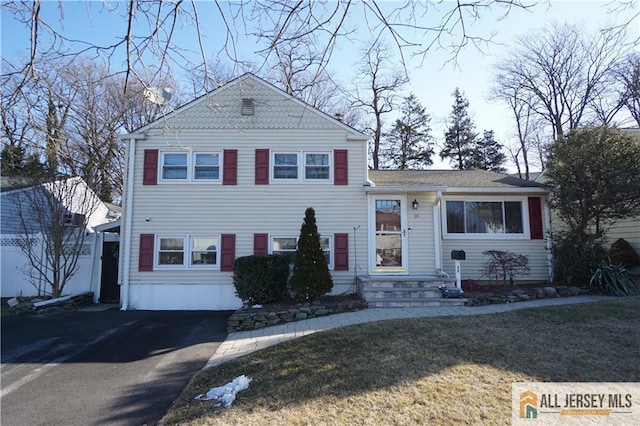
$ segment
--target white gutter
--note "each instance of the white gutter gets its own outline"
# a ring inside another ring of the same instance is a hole
[[[442,199],[442,191],[437,191],[435,200],[433,204],[433,214],[434,236],[435,267],[436,272],[442,271],[442,245],[440,210]]]
[[[123,212],[124,220],[123,226],[121,229],[121,241],[120,246],[123,251],[121,256],[122,262],[121,302],[121,311],[127,311],[129,303],[129,293],[131,260],[131,245],[132,239],[131,235],[132,219],[132,206],[134,182],[135,151],[136,137],[141,135],[130,135],[131,137],[127,146],[127,163],[125,175],[126,177],[126,197],[124,201],[124,208]]]
[[[545,194],[549,192],[548,188],[536,187],[520,187],[512,188],[490,187],[448,187],[446,191],[449,194],[456,193],[454,194],[473,193],[484,193],[492,195],[499,194],[510,194],[514,193],[521,194]]]
[[[365,187],[365,192],[370,193],[404,193],[429,192],[439,192],[448,191],[447,187],[441,186],[425,186],[416,185],[412,186],[371,186]]]

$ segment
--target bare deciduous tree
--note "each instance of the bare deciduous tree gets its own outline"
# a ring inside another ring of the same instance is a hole
[[[47,283],[50,293],[54,298],[62,295],[65,287],[77,271],[80,256],[90,250],[88,243],[87,220],[99,205],[99,200],[80,178],[61,178],[50,182],[42,181],[43,176],[31,178],[32,187],[12,193],[8,201],[14,204],[20,229],[19,246],[29,263],[29,269],[25,271],[36,288],[39,282]]]
[[[507,146],[506,147],[510,154],[512,162],[516,165],[518,176],[523,179],[530,180],[531,176],[532,166],[538,166],[541,171],[544,167],[544,163],[539,160],[545,156],[540,150],[540,146],[537,142],[544,137],[545,133],[544,127],[541,122],[541,117],[535,113],[532,106],[535,102],[531,94],[524,94],[522,88],[518,86],[498,87],[494,86],[493,91],[494,97],[507,103],[515,121],[515,132],[517,141]],[[549,139],[551,139],[550,132]]]
[[[380,147],[383,130],[383,115],[392,112],[395,107],[398,92],[408,81],[405,75],[399,70],[393,67],[389,49],[379,42],[366,49],[362,59],[362,67],[360,73],[362,85],[356,86],[353,105],[357,108],[361,108],[368,114],[373,116],[373,124],[366,129],[372,136],[371,148],[373,169],[377,170],[380,165]]]
[[[628,56],[626,60],[622,61],[619,67],[616,71],[614,77],[622,86],[621,100],[635,121],[637,126],[640,127],[640,53],[634,53]]]
[[[495,83],[499,93],[508,94],[517,93],[518,100],[547,121],[552,129],[552,140],[579,126],[598,121],[593,107],[595,102],[609,95],[607,84],[609,77],[616,67],[617,61],[629,47],[625,42],[625,33],[620,31],[602,30],[595,34],[589,34],[579,26],[554,24],[534,33],[518,38],[517,47],[511,56],[500,61],[496,64]]]
[[[536,4],[537,0],[473,0],[465,2],[417,2],[410,0],[394,3],[372,0],[365,2],[319,2],[311,0],[290,1],[286,0],[258,0],[250,2],[201,2],[189,1],[153,2],[138,0],[123,2],[93,4],[89,2],[84,5],[89,21],[98,19],[100,13],[118,16],[120,23],[113,30],[113,36],[101,43],[75,39],[64,31],[67,5],[64,1],[50,2],[37,0],[30,2],[9,1],[2,4],[3,12],[29,29],[29,55],[18,70],[24,83],[32,78],[43,53],[55,59],[72,59],[78,56],[89,56],[102,59],[115,65],[116,60],[124,59],[124,67],[118,66],[112,72],[123,72],[126,90],[131,79],[146,82],[138,72],[142,69],[153,70],[162,76],[177,68],[188,70],[207,62],[205,53],[212,49],[216,49],[216,56],[229,58],[233,63],[242,62],[238,41],[247,37],[257,37],[262,53],[272,54],[282,45],[313,35],[318,38],[317,50],[321,56],[323,66],[329,63],[339,40],[352,35],[356,28],[353,19],[364,20],[372,40],[389,39],[395,46],[404,64],[407,53],[423,57],[434,48],[449,48],[454,59],[463,47],[470,45],[480,47],[491,41],[492,34],[473,33],[472,24],[490,10],[503,10],[505,17],[513,9],[528,9]],[[178,31],[193,41],[185,45],[176,40]],[[212,38],[209,29],[214,28],[218,33]]]
[[[148,123],[161,115],[165,109],[171,108],[177,101],[172,100],[169,105],[157,105],[147,101],[144,96],[145,86],[131,81],[125,94],[123,77],[110,75],[109,69],[97,62],[80,59],[63,64],[56,61],[47,63],[46,70],[39,72],[20,90],[8,93],[3,92],[2,101],[2,145],[25,145],[28,155],[42,156],[51,174],[55,176],[59,173],[81,177],[102,199],[109,201],[122,194],[122,184],[124,149],[118,135],[124,132],[130,132]],[[14,75],[4,79],[11,89],[20,76]],[[64,67],[65,73],[57,72]],[[171,87],[175,83],[166,83]]]

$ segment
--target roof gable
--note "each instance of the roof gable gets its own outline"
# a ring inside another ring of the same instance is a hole
[[[205,129],[297,129],[320,130],[344,130],[354,138],[366,140],[366,136],[360,132],[292,96],[249,72],[190,102],[161,118],[139,129],[136,133],[142,133],[156,130]],[[253,114],[249,113],[247,100],[252,100]]]

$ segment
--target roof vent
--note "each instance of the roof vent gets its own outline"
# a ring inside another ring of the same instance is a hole
[[[255,110],[254,99],[250,98],[243,98],[242,101],[241,111],[241,115],[246,116],[253,116]]]

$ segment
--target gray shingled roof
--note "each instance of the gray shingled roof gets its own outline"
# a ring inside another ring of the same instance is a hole
[[[374,182],[376,186],[443,186],[452,188],[457,187],[468,188],[543,188],[546,186],[536,182],[524,180],[519,178],[485,170],[467,170],[463,171],[455,170],[426,170],[422,171],[410,170],[369,170],[369,179]]]

